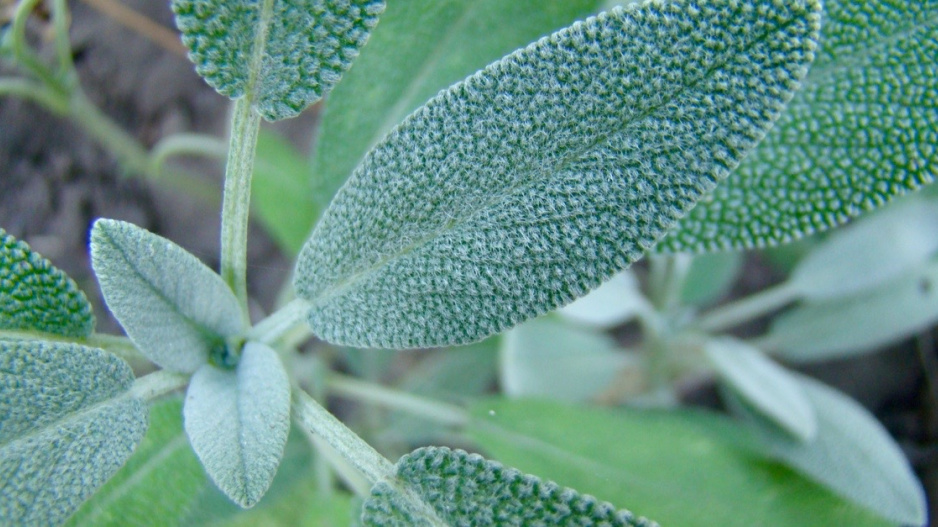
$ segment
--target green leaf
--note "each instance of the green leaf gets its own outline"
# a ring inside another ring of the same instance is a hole
[[[745,428],[715,414],[686,410],[611,410],[544,402],[516,402],[495,399],[479,401],[471,410],[474,417],[467,431],[493,459],[620,505],[667,526],[693,527],[770,525],[776,527],[884,526],[888,524],[864,509],[848,503],[783,466],[767,462],[754,455],[756,446]]]
[[[700,196],[710,191],[760,138],[783,107],[813,57],[820,16],[816,0],[750,5],[725,0],[691,5],[680,2],[631,5],[568,27],[495,63],[438,95],[408,118],[369,153],[330,206],[300,255],[296,283],[298,294],[311,303],[308,321],[317,335],[338,344],[395,348],[433,346],[471,342],[572,301],[639,258]]]
[[[567,319],[583,325],[606,329],[612,328],[630,320],[642,312],[653,308],[642,294],[635,274],[625,271],[615,275],[588,294],[565,306],[558,310],[558,314]]]
[[[94,331],[95,321],[91,306],[86,297],[73,280],[40,255],[32,251],[28,245],[0,229],[0,330],[36,331],[70,337],[87,337]]]
[[[684,281],[681,293],[681,298],[684,303],[700,306],[705,306],[718,300],[727,294],[737,278],[743,266],[743,254],[739,252],[718,252],[695,256],[692,262]]]
[[[384,8],[384,0],[172,0],[172,6],[184,44],[188,47],[190,59],[196,64],[196,71],[221,94],[233,98],[249,95],[255,109],[268,120],[278,120],[294,116],[319,99],[336,84],[358,54]]]
[[[758,426],[770,454],[832,489],[837,493],[880,514],[891,521],[904,525],[925,525],[927,521],[927,505],[924,491],[902,451],[881,424],[860,405],[843,394],[807,377],[798,377],[798,381],[814,407],[818,418],[818,435],[809,443],[795,441],[765,424]]]
[[[817,435],[817,422],[813,407],[801,387],[792,374],[766,357],[761,351],[741,341],[728,337],[710,339],[704,346],[704,350],[720,378],[744,400],[787,432],[802,441],[809,441]]]
[[[133,372],[125,362],[104,351],[72,344],[31,341],[0,341],[0,517],[4,524],[27,525],[61,524],[124,464],[143,437],[147,427],[147,406],[128,393],[134,382]]]
[[[225,370],[209,364],[204,365],[193,375],[186,397],[184,412],[185,429],[192,446],[212,480],[230,499],[246,509],[257,503],[270,486],[283,454],[290,427],[290,384],[286,372],[275,351],[260,343],[248,342],[244,347],[236,370]]]
[[[826,0],[821,49],[804,85],[765,140],[715,192],[681,222],[659,247],[677,251],[770,246],[829,228],[933,180],[938,166],[938,75],[934,75],[938,45],[938,2],[931,0],[917,2]]]
[[[391,2],[371,38],[371,45],[365,48],[353,68],[329,97],[314,150],[313,171],[319,185],[315,193],[323,210],[369,149],[406,116],[441,90],[520,47],[592,13],[599,4],[598,0],[565,0],[561,2],[534,0],[411,0],[404,2]]]
[[[225,355],[225,338],[239,334],[244,330],[239,304],[230,289],[221,278],[188,252],[166,239],[125,222],[101,219],[95,222],[91,235],[92,264],[107,305],[138,349],[155,363],[169,370],[191,373],[209,360],[210,355]]]
[[[192,507],[207,479],[182,430],[182,410],[181,397],[153,404],[150,409],[150,425],[146,436],[123,468],[71,517],[67,525],[76,527],[81,526],[170,525],[180,525],[188,510]]]
[[[775,318],[767,335],[758,341],[759,347],[785,359],[799,361],[817,361],[869,352],[925,329],[938,322],[938,260],[934,260],[925,266],[872,290],[848,297],[814,303],[808,303],[792,309]]]
[[[612,505],[536,477],[485,459],[478,455],[441,447],[420,448],[401,458],[395,466],[395,479],[376,484],[364,505],[362,519],[365,526],[423,526],[452,525],[496,526],[565,525],[654,526],[653,522],[635,517],[626,511],[617,511]]]

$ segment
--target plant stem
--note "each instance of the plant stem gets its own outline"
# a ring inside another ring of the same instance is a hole
[[[210,135],[191,133],[179,133],[163,138],[151,150],[150,155],[152,164],[159,170],[163,167],[167,159],[174,156],[189,155],[198,155],[220,159],[226,159],[228,152],[228,147],[222,140]]]
[[[74,86],[77,76],[74,66],[69,37],[69,15],[66,0],[53,0],[53,15],[54,41],[58,63],[59,71],[59,75],[68,87]]]
[[[658,311],[665,312],[675,307],[680,301],[680,297],[684,282],[692,260],[691,256],[684,254],[671,254],[669,255],[650,255],[651,274],[650,281],[650,296],[653,304]]]
[[[39,58],[39,57],[28,48],[26,41],[25,29],[28,18],[41,0],[21,0],[14,11],[13,22],[11,32],[13,53],[17,63],[33,74],[48,88],[56,90],[62,90],[61,84]]]
[[[247,339],[270,345],[283,335],[288,333],[295,327],[304,323],[304,318],[309,308],[309,303],[302,299],[294,299],[254,326],[247,334]]]
[[[361,473],[357,470],[330,445],[318,436],[305,429],[304,430],[309,440],[317,450],[319,455],[316,459],[321,459],[327,462],[327,467],[331,467],[347,486],[351,488],[355,494],[364,499],[368,496],[372,485],[363,477]],[[329,476],[331,480],[331,472]]]
[[[149,402],[183,387],[189,382],[189,376],[184,374],[164,370],[160,370],[139,378],[135,381],[131,392],[132,396],[142,399]]]
[[[49,89],[45,86],[34,81],[20,78],[9,78],[5,77],[0,79],[0,96],[12,96],[32,101],[47,108],[52,112],[58,115],[67,115],[69,104],[68,99],[57,92]]]
[[[353,398],[394,409],[403,411],[438,422],[445,425],[457,427],[465,426],[469,420],[467,412],[458,406],[428,399],[375,384],[361,381],[341,374],[331,374],[327,380],[327,386],[330,392],[336,395]]]
[[[700,317],[696,325],[701,329],[710,332],[719,332],[757,318],[777,309],[797,299],[799,292],[789,281],[761,291],[757,293],[714,309]]]

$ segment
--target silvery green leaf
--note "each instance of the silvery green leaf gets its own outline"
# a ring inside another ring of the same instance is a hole
[[[715,252],[700,255],[694,257],[684,281],[681,293],[681,299],[684,303],[701,306],[711,304],[727,294],[738,276],[743,265],[744,260],[742,252]]]
[[[384,7],[384,0],[172,0],[172,7],[184,42],[199,74],[220,93],[234,99],[251,92],[255,109],[268,120],[277,120],[294,116],[319,99],[336,84],[358,54]]]
[[[912,196],[848,227],[834,232],[804,258],[793,271],[789,280],[790,286],[798,290],[801,297],[814,301],[832,299],[862,292],[895,279],[926,262],[938,249],[938,200]]]
[[[85,337],[93,333],[95,321],[92,309],[86,297],[73,280],[26,244],[0,229],[0,330],[36,331],[71,337]]]
[[[317,184],[315,196],[323,210],[366,153],[405,117],[441,90],[518,48],[595,12],[599,0],[567,0],[556,2],[537,0],[410,0],[391,2],[353,69],[349,71],[328,99],[314,150],[312,174]],[[306,226],[308,233],[312,226],[311,222]]]
[[[620,349],[612,337],[596,330],[574,327],[556,318],[545,317],[531,320],[512,329],[502,337],[500,377],[500,385],[505,393],[514,397],[537,397],[576,402],[587,401],[602,393],[624,369],[634,365],[635,359],[630,357],[625,350]]]
[[[236,370],[227,370],[208,364],[201,366],[192,377],[184,405],[184,426],[192,446],[212,480],[230,499],[246,509],[258,502],[270,486],[283,454],[290,426],[290,383],[285,370],[275,351],[261,343],[249,342],[244,347]]]
[[[786,370],[769,359],[759,350],[746,343],[730,337],[708,339],[703,349],[722,381],[726,384],[750,405],[800,441],[809,441],[817,435],[817,422],[814,409],[795,377]]]
[[[637,518],[627,511],[617,511],[613,505],[556,484],[485,459],[479,455],[441,447],[428,447],[419,449],[401,458],[395,466],[395,479],[376,483],[364,505],[362,519],[364,525],[386,527],[427,527],[444,525],[503,526],[554,525],[592,525],[650,527],[658,525],[643,518]]]
[[[436,96],[391,132],[364,159],[327,210],[300,255],[296,277],[297,294],[311,303],[308,322],[319,337],[344,345],[397,348],[445,345],[475,341],[574,300],[641,257],[699,197],[710,191],[760,139],[782,109],[812,60],[820,19],[817,0],[748,4],[719,0],[702,5],[680,2],[635,4],[570,26],[506,57]]]
[[[924,491],[902,451],[882,425],[860,405],[843,394],[807,377],[797,377],[805,394],[814,406],[818,421],[818,435],[812,442],[794,441],[765,425],[758,426],[770,454],[849,499],[872,510],[894,522],[904,525],[925,525],[927,521],[927,509]]]
[[[224,338],[242,333],[244,327],[238,302],[230,289],[219,276],[182,248],[164,238],[125,222],[101,219],[95,222],[91,235],[92,264],[107,305],[139,350],[155,363],[169,370],[191,373],[208,361],[210,355],[226,345]]]
[[[617,274],[586,295],[559,309],[558,314],[567,319],[585,325],[606,329],[614,327],[630,320],[640,313],[653,308],[642,294],[636,276],[628,270]]]
[[[938,322],[938,259],[878,288],[848,297],[814,303],[807,303],[794,308],[775,318],[767,335],[758,342],[760,347],[788,360],[813,361],[852,355],[871,351],[925,329]]]
[[[703,204],[692,211],[658,247],[678,251],[771,246],[828,228],[932,181],[938,169],[938,113],[938,76],[935,71],[938,48],[938,1],[899,2],[891,0],[825,0],[822,36],[818,57],[801,89],[766,138]]]
[[[104,351],[72,344],[31,341],[0,341],[0,519],[0,523],[12,525],[49,525],[62,523],[124,464],[147,429],[147,406],[128,393],[134,382],[133,372],[125,362]]]

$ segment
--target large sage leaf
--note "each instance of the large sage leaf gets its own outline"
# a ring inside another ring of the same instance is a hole
[[[38,525],[61,524],[124,464],[147,429],[147,406],[129,393],[134,381],[133,373],[127,363],[104,351],[72,344],[31,341],[0,341],[0,518],[5,525]]]
[[[298,259],[297,293],[311,304],[308,320],[316,335],[339,344],[394,348],[452,344],[477,340],[573,300],[643,255],[701,195],[710,191],[760,139],[793,92],[812,58],[820,17],[816,0],[751,4],[716,0],[702,6],[680,2],[634,4],[571,26],[493,64],[435,97],[401,124],[367,155],[324,215]]]
[[[173,0],[172,5],[182,37],[199,74],[220,93],[232,98],[250,95],[255,110],[269,120],[276,120],[294,116],[319,99],[337,83],[365,43],[384,6],[384,0]]]
[[[261,343],[249,342],[244,347],[236,370],[225,370],[209,364],[204,365],[193,375],[186,397],[184,412],[185,429],[193,448],[213,481],[228,497],[246,509],[257,503],[270,486],[282,456],[290,428],[290,384],[286,372],[275,351]]]
[[[441,447],[420,448],[401,458],[395,466],[395,478],[376,484],[364,505],[362,519],[366,526],[432,527],[446,525],[500,526],[561,525],[654,526],[653,522],[635,517],[626,511],[617,511],[612,505],[536,477],[485,459],[478,455]]]
[[[166,239],[125,222],[101,219],[95,222],[91,235],[92,264],[107,305],[139,350],[155,363],[169,370],[191,373],[209,360],[210,354],[224,352],[225,338],[242,332],[244,328],[239,304],[230,289],[219,276],[182,248]]]
[[[775,245],[830,227],[933,180],[938,166],[938,76],[935,72],[938,49],[938,1],[900,2],[892,0],[825,0],[822,42],[818,58],[801,89],[768,136],[723,185],[719,185],[706,204],[696,208],[659,247],[671,250],[694,250]]]
[[[86,297],[73,280],[26,244],[0,229],[0,330],[36,331],[71,337],[85,337],[93,333],[95,321],[92,309]]]
[[[467,430],[489,456],[522,470],[630,508],[633,512],[656,520],[665,526],[698,527],[751,527],[757,525],[779,527],[882,526],[891,525],[863,508],[855,506],[780,465],[768,462],[753,454],[757,447],[745,428],[716,415],[690,411],[665,411],[611,410],[532,401],[481,400],[471,410],[474,417]]]

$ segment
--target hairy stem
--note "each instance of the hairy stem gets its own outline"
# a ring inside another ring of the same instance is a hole
[[[309,303],[302,299],[294,299],[273,313],[253,327],[247,334],[247,339],[271,345],[282,336],[290,332],[296,327],[304,324],[304,318],[309,308]]]
[[[787,282],[777,286],[763,290],[757,293],[714,309],[701,316],[697,323],[698,327],[704,331],[713,332],[722,331],[760,317],[785,305],[797,299],[799,291]]]
[[[162,396],[180,389],[184,387],[189,381],[189,376],[184,374],[164,370],[160,370],[139,378],[135,381],[130,395],[144,400],[150,402]]]
[[[389,408],[404,411],[448,426],[461,427],[466,425],[469,419],[467,413],[460,407],[392,389],[376,384],[365,382],[346,376],[338,374],[331,374],[327,381],[327,386],[330,392],[335,395],[353,398]]]

